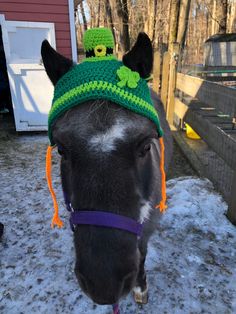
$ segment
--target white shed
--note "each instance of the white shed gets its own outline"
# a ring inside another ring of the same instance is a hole
[[[47,39],[53,47],[57,49],[62,54],[67,57],[77,61],[77,52],[74,13],[74,0],[0,0],[0,114],[2,106],[14,114],[15,124],[17,131],[30,131],[47,130],[47,120],[53,94],[53,87],[46,74],[42,64],[40,51],[42,40]]]

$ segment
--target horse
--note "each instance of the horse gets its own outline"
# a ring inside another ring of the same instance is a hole
[[[76,209],[94,209],[124,216],[131,218],[143,224],[143,231],[140,237],[124,230],[91,225],[76,226],[74,232],[75,264],[74,270],[80,286],[84,293],[99,305],[115,304],[133,290],[136,302],[143,303],[148,302],[148,288],[144,264],[147,252],[148,241],[154,231],[162,214],[155,207],[161,199],[160,146],[155,124],[147,118],[122,107],[114,101],[99,98],[87,100],[83,103],[68,110],[55,121],[52,128],[52,136],[61,157],[61,179],[63,192],[72,208]],[[132,49],[123,56],[123,62],[133,71],[137,71],[142,78],[150,75],[153,64],[153,54],[151,42],[146,33],[140,33]],[[75,65],[71,60],[63,56],[53,49],[48,42],[44,41],[41,48],[42,58],[46,72],[54,86],[62,76],[72,69]],[[172,154],[172,138],[170,129],[165,117],[165,112],[161,102],[156,94],[151,92],[154,104],[159,116],[161,127],[164,132],[165,154],[165,170],[167,170]]]

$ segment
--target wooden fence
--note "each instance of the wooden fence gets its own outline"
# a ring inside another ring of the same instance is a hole
[[[171,52],[165,52],[163,59],[160,92],[161,99],[167,114],[167,119],[170,125],[178,129],[182,128],[185,122],[189,124],[201,137],[208,145],[225,163],[228,170],[224,173],[218,174],[218,178],[214,179],[220,181],[224,175],[222,182],[227,182],[229,188],[225,189],[226,184],[220,189],[229,205],[227,216],[232,223],[236,224],[236,128],[235,124],[236,112],[236,89],[229,88],[225,86],[199,78],[176,72],[176,68],[178,47]],[[153,86],[157,86],[155,77],[154,75]],[[215,176],[212,173],[209,176],[211,180]],[[155,66],[162,64],[159,59]],[[216,174],[218,169],[215,169]]]

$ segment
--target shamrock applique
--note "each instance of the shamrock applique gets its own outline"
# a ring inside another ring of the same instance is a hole
[[[127,85],[130,88],[136,88],[138,84],[139,79],[140,81],[140,76],[138,72],[133,71],[127,67],[126,66],[122,66],[117,70],[117,74],[120,80],[121,81],[116,84],[120,87],[123,87]]]

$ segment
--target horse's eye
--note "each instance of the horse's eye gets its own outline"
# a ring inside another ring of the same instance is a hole
[[[140,157],[144,157],[151,149],[151,144],[150,142],[145,144],[144,144],[139,151],[139,152],[138,156]]]

